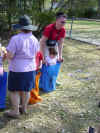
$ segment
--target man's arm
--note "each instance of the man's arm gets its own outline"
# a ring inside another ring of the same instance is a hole
[[[62,52],[64,39],[63,37],[62,39],[58,41],[59,45],[58,46],[59,58],[59,59],[57,60],[62,61]]]
[[[43,56],[44,59],[45,53],[46,42],[48,38],[44,36],[42,36],[42,38],[40,40],[40,51],[42,52]]]

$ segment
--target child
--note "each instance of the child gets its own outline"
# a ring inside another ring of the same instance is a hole
[[[39,52],[41,51],[37,52],[36,57],[36,69],[37,73],[35,79],[35,86],[33,86],[33,88],[30,93],[29,105],[30,104],[34,104],[42,101],[42,99],[39,95],[39,81],[41,73],[41,72],[38,71],[41,69],[43,60],[43,56],[41,52]]]
[[[36,59],[36,68],[37,70],[41,69],[43,61],[43,56],[41,52],[39,52],[41,51],[37,52]]]
[[[0,110],[1,112],[4,108],[5,110],[6,104],[6,93],[7,79],[7,72],[4,72],[3,69],[3,60],[6,53],[6,51],[4,47],[2,47],[1,43],[0,46]]]
[[[45,57],[45,62],[44,63],[41,72],[42,70],[42,74],[40,78],[40,88],[44,89],[43,90],[43,91],[48,92],[50,92],[56,89],[56,81],[59,71],[61,63],[62,62],[58,62],[58,58],[56,49],[54,48],[48,48],[49,52],[49,55]]]
[[[57,62],[57,52],[55,48],[51,48],[47,49],[49,50],[49,56],[46,57],[45,62],[46,65],[55,65]]]

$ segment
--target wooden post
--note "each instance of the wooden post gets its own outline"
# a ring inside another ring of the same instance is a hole
[[[72,38],[72,28],[74,19],[74,15],[72,18],[70,31],[69,32],[69,37]]]

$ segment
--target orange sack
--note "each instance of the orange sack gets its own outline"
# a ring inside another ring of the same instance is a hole
[[[41,102],[42,100],[42,99],[39,95],[39,81],[41,73],[42,72],[38,72],[37,76],[36,74],[35,84],[35,88],[32,89],[30,93],[29,105],[30,104],[34,104],[38,102]]]

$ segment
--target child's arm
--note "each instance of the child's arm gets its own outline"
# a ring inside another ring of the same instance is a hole
[[[42,61],[43,60],[39,61],[38,69],[41,69],[42,67]]]
[[[43,56],[41,52],[39,51],[37,54],[36,58],[37,62],[36,60],[37,64],[37,70],[41,69],[43,62]]]

